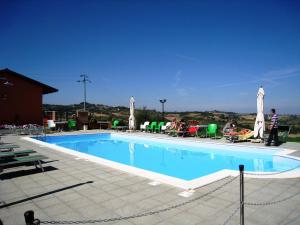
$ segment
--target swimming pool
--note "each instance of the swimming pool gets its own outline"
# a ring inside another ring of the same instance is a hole
[[[34,137],[35,140],[57,146],[70,152],[77,153],[81,156],[87,155],[118,164],[138,169],[142,172],[147,171],[169,177],[188,182],[225,171],[234,171],[238,170],[238,165],[245,164],[245,170],[251,172],[276,172],[288,170],[296,167],[300,165],[300,161],[296,159],[277,155],[282,150],[262,148],[255,148],[238,146],[203,143],[179,140],[158,139],[143,137],[139,137],[132,135],[125,135],[105,133],[99,134],[70,135]]]

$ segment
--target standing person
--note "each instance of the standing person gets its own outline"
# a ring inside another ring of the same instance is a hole
[[[276,111],[275,109],[271,109],[271,124],[269,125],[269,129],[270,133],[267,141],[266,146],[270,146],[270,145],[273,139],[274,141],[274,145],[277,146],[278,146],[278,114],[277,116]]]

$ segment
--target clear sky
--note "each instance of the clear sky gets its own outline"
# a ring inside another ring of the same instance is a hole
[[[0,0],[0,69],[8,68],[59,89],[59,93],[49,94],[44,97],[44,103],[67,104],[79,103],[83,98],[83,85],[76,82],[82,73],[87,74],[92,82],[88,86],[87,98],[88,102],[112,105],[129,105],[129,98],[133,95],[136,100],[136,106],[160,109],[159,99],[167,98],[166,110],[186,111],[191,110],[220,110],[242,112],[256,112],[256,92],[261,84],[265,90],[265,106],[268,111],[272,107],[277,108],[279,113],[300,113],[300,1],[294,0],[271,1],[259,0],[240,1],[186,0],[179,1],[173,0],[127,0],[95,0],[83,1],[70,0],[30,1]]]

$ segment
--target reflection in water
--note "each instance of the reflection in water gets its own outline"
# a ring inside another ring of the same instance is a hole
[[[129,142],[129,146],[130,160],[130,165],[132,165],[133,167],[134,163],[134,158],[135,146],[134,142]]]
[[[165,151],[163,148],[161,152],[162,153],[161,157],[162,155],[161,161],[161,165],[165,167],[166,166],[165,161]]]
[[[263,172],[264,170],[264,163],[262,159],[254,159],[254,161],[253,162],[255,171],[258,171]]]

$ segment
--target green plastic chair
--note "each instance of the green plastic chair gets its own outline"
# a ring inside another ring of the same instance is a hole
[[[76,120],[74,120],[70,119],[69,121],[68,119],[68,127],[71,131],[72,130],[76,128]]]
[[[148,126],[147,126],[146,130],[148,131],[152,131],[152,133],[155,129],[157,125],[157,123],[155,120],[154,122],[150,122],[152,123]]]
[[[119,124],[119,120],[114,120],[113,122],[112,129],[117,129],[117,127]]]
[[[206,130],[206,136],[207,136],[211,137],[213,134],[216,139],[217,129],[217,124],[209,124]]]
[[[161,130],[161,127],[165,125],[165,123],[164,122],[160,122],[155,128],[154,130],[158,132],[162,131]]]

